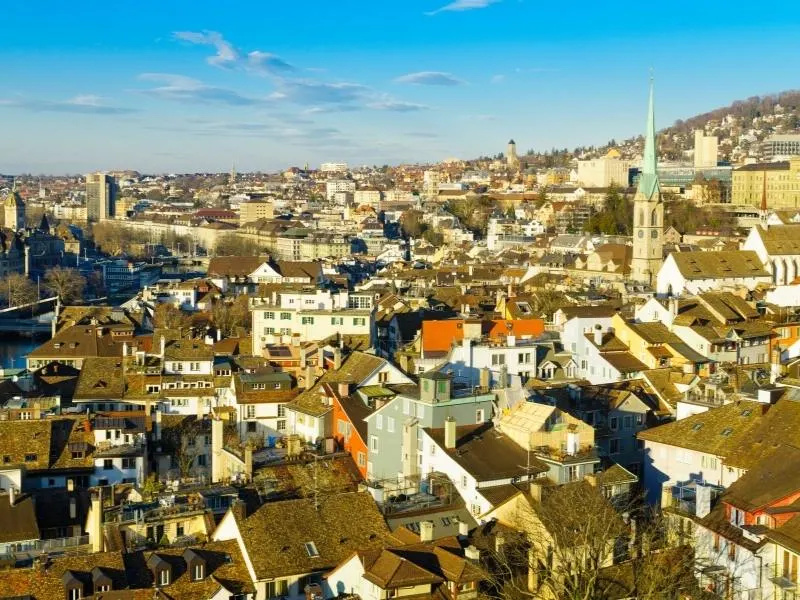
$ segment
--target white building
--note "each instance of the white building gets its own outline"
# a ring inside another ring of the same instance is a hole
[[[255,298],[251,300],[253,343],[253,352],[257,355],[263,355],[265,345],[282,342],[288,342],[294,335],[304,341],[317,341],[326,339],[336,334],[370,336],[372,329],[374,295],[370,293],[352,293],[344,292],[336,294],[321,290],[310,292],[289,292],[277,294],[269,298]]]
[[[671,253],[664,262],[657,275],[657,295],[664,296],[696,295],[704,292],[742,287],[752,289],[761,284],[768,285],[772,283],[772,275],[764,267],[756,252],[751,250],[738,250],[740,251],[692,252]]]
[[[344,162],[327,162],[320,165],[320,171],[327,173],[345,173],[349,170],[348,163]]]
[[[718,158],[718,138],[715,136],[706,136],[703,130],[695,130],[694,157],[694,169],[713,168],[717,166]]]
[[[628,186],[628,176],[630,165],[628,162],[610,153],[607,156],[597,159],[578,161],[578,181],[582,186],[587,187],[607,188],[613,185],[624,188]]]
[[[326,199],[333,202],[335,194],[342,192],[346,192],[352,194],[356,191],[356,185],[354,181],[345,179],[331,179],[326,182]]]

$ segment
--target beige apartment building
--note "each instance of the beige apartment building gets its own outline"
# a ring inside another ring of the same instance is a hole
[[[786,161],[746,165],[733,171],[732,182],[732,203],[739,205],[751,205],[761,207],[762,198],[765,194],[767,208],[776,210],[800,208],[800,155]]]
[[[239,220],[240,226],[262,219],[272,219],[274,216],[274,210],[272,202],[260,200],[251,200],[240,204],[240,211]]]

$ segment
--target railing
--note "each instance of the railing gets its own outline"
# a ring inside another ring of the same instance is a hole
[[[124,523],[140,521],[157,521],[190,513],[202,512],[207,509],[203,503],[189,503],[185,504],[177,504],[170,506],[162,506],[144,509],[139,509],[135,507],[118,508],[110,511],[106,511],[104,515],[104,522],[109,523]]]
[[[58,538],[42,540],[38,540],[30,544],[26,544],[24,548],[17,550],[10,550],[3,554],[0,554],[0,561],[16,561],[30,559],[44,553],[51,554],[60,554],[76,552],[90,552],[90,540],[88,535],[63,538]]]

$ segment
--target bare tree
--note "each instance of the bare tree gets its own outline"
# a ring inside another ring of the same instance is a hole
[[[258,256],[261,252],[258,244],[251,240],[247,239],[235,234],[227,234],[220,237],[215,244],[214,254],[218,256]]]
[[[241,327],[248,328],[250,321],[250,312],[247,303],[247,296],[240,296],[230,303],[221,301],[215,302],[212,308],[212,321],[217,328],[221,331],[224,336],[231,336],[235,334],[237,329]]]
[[[75,269],[56,266],[46,271],[44,278],[44,288],[60,298],[63,303],[68,304],[81,300],[87,283],[85,278]]]
[[[198,454],[196,440],[201,433],[202,426],[194,417],[186,416],[169,425],[164,427],[161,434],[162,450],[170,454],[174,465],[178,470],[181,479],[190,477],[194,471],[195,461]]]
[[[640,510],[636,502],[621,514],[604,496],[600,490],[587,481],[557,486],[533,487],[538,489],[531,497],[520,501],[508,522],[509,528],[502,535],[502,543],[492,544],[486,558],[491,594],[505,600],[537,599],[568,600],[609,600],[613,598],[628,597],[644,600],[668,600],[694,586],[692,553],[683,548],[671,548],[664,532],[664,521],[656,514]]]
[[[189,327],[191,323],[191,317],[180,309],[168,303],[162,303],[157,305],[154,311],[153,321],[155,327],[160,328],[173,329]]]
[[[17,273],[11,273],[0,281],[0,296],[8,302],[9,307],[27,304],[33,302],[37,299],[37,290],[36,286],[27,276]]]

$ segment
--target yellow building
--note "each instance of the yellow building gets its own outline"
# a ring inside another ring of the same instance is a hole
[[[688,362],[682,340],[661,322],[641,323],[628,322],[617,313],[612,319],[612,326],[615,336],[628,347],[631,354],[652,369],[683,365]],[[677,350],[684,350],[683,355]]]
[[[734,170],[732,178],[732,203],[740,205],[751,205],[760,207],[765,190],[767,209],[789,209],[800,208],[800,155],[788,161],[747,165]],[[764,180],[766,176],[766,191],[764,187]]]
[[[272,219],[274,215],[273,204],[268,201],[249,201],[240,203],[240,216],[239,220],[240,226],[249,223],[254,222],[260,219]]]

